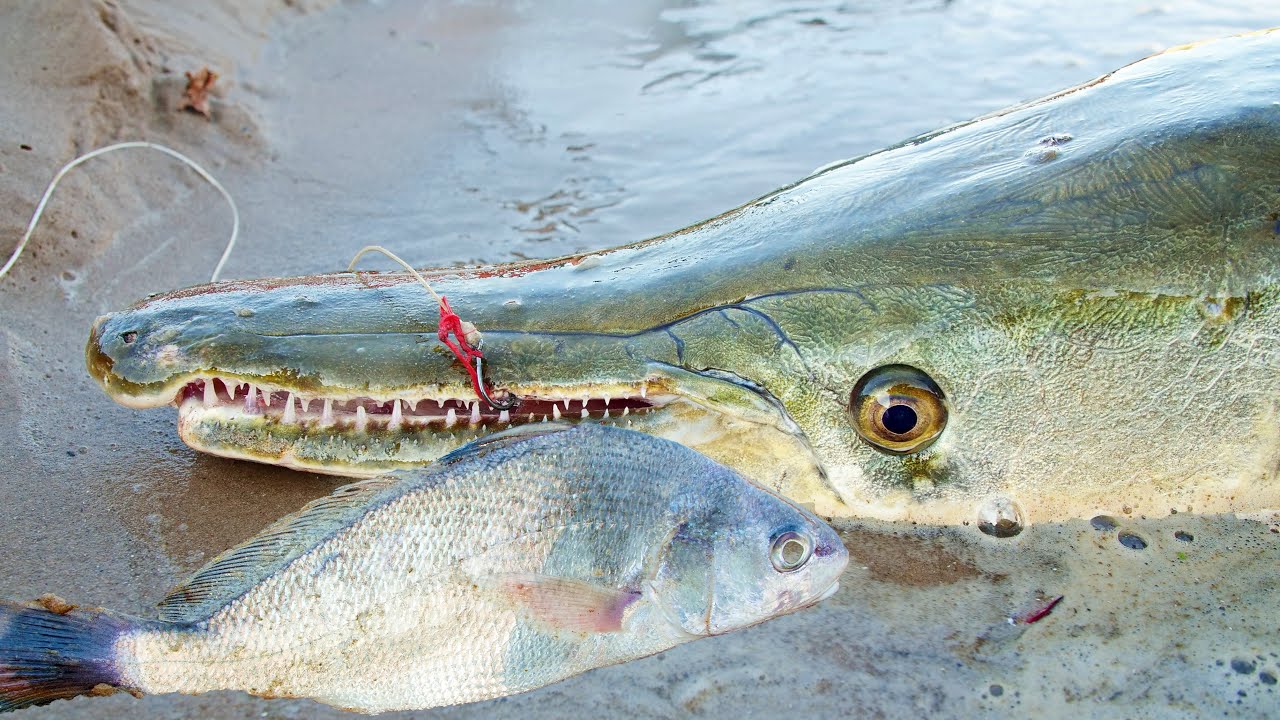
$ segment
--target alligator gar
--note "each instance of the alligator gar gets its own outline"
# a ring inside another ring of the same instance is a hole
[[[496,427],[562,417],[620,424],[685,443],[823,514],[953,524],[974,522],[995,535],[1015,531],[1024,523],[1083,516],[1124,505],[1144,511],[1248,512],[1280,506],[1280,364],[1280,32],[1264,32],[1169,50],[1070,90],[822,169],[803,180],[696,226],[619,248],[552,260],[427,273],[435,287],[484,332],[488,379],[522,399],[510,412],[477,402],[463,370],[435,339],[436,304],[407,274],[362,272],[217,283],[160,295],[96,321],[87,348],[87,367],[111,397],[132,408],[178,404],[180,434],[196,450],[310,470],[361,476],[426,462]]]

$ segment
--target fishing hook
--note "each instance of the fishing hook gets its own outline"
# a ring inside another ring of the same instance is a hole
[[[495,401],[490,395],[487,389],[484,379],[482,365],[484,357],[478,354],[474,356],[477,381],[475,388],[480,397],[493,408],[500,411],[509,411],[520,405],[521,399],[513,393],[506,391],[507,399],[502,403]]]

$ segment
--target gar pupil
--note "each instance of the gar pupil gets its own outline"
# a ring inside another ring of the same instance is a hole
[[[904,434],[912,430],[917,422],[917,413],[907,405],[894,405],[885,410],[882,417],[882,423],[887,430],[895,434]]]

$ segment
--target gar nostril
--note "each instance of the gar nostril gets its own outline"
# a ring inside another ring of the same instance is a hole
[[[135,331],[128,331],[120,334],[120,339],[126,344],[132,344],[136,340],[138,333]]]

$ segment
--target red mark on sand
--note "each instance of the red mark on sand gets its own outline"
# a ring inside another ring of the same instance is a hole
[[[1012,624],[1027,625],[1036,623],[1049,615],[1064,596],[1058,595],[1049,600],[1041,606],[1025,613],[1011,618]]]

